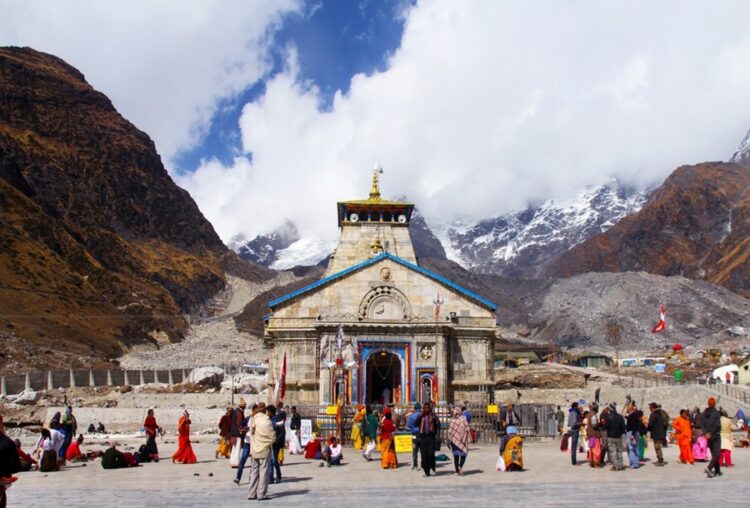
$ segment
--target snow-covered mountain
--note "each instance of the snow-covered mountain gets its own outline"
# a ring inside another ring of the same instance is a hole
[[[510,277],[538,278],[552,260],[575,245],[599,233],[604,232],[625,216],[638,211],[646,200],[647,193],[628,188],[615,181],[596,187],[588,187],[576,196],[565,200],[550,200],[538,207],[531,207],[477,223],[461,220],[444,223],[432,222],[430,227],[445,249],[448,258],[475,272],[488,273]]]
[[[418,258],[450,259],[473,271],[511,277],[537,278],[552,260],[575,245],[608,229],[625,216],[638,211],[646,200],[646,193],[627,188],[614,181],[605,185],[587,188],[572,198],[560,201],[551,200],[538,207],[532,207],[478,222],[470,220],[456,220],[446,223],[427,220],[415,210],[410,227],[410,233]],[[313,266],[324,260],[335,249],[335,242],[328,242],[315,238],[301,238],[294,224],[288,221],[275,231],[261,235],[250,241],[237,237],[230,245],[240,256],[274,269],[287,269],[297,266]]]
[[[750,130],[748,132],[742,141],[737,149],[732,156],[730,162],[747,165],[750,166]]]
[[[335,247],[335,242],[326,242],[316,238],[301,238],[295,225],[287,219],[278,228],[273,231],[259,235],[250,241],[241,234],[233,238],[229,245],[240,257],[277,270],[283,270],[290,269],[296,266],[310,266],[317,265],[329,255]]]
[[[241,258],[255,262],[264,266],[269,267],[279,258],[279,253],[301,239],[299,233],[295,225],[290,220],[285,220],[283,224],[273,231],[259,235],[250,241],[242,235],[235,236],[229,244],[229,247],[236,252]]]

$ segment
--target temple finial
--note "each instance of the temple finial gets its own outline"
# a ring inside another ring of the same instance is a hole
[[[369,195],[369,199],[373,201],[377,201],[381,200],[381,197],[379,189],[379,177],[378,175],[383,173],[382,166],[376,163],[373,170],[372,184],[372,188]]]

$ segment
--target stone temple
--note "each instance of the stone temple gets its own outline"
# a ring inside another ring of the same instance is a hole
[[[339,202],[337,207],[340,238],[323,279],[269,302],[271,313],[264,317],[266,345],[272,349],[269,369],[270,385],[276,384],[284,357],[286,361],[286,400],[292,403],[333,404],[340,400],[347,404],[379,402],[402,404],[427,401],[448,402],[462,401],[489,402],[493,386],[493,352],[496,330],[495,304],[449,280],[420,266],[410,238],[409,226],[414,204],[381,199],[376,168],[368,199]]]

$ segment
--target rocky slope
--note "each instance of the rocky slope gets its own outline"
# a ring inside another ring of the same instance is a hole
[[[742,295],[750,296],[750,167],[731,163],[716,162],[680,167],[653,193],[640,212],[623,219],[609,230],[578,245],[560,257],[547,271],[547,275],[566,276],[591,272],[611,272],[642,271],[663,275],[680,275],[685,277],[703,279],[726,287]]]
[[[722,287],[698,280],[692,280],[677,276],[670,277],[641,273],[591,273],[560,279],[511,279],[494,276],[473,274],[451,261],[425,260],[425,266],[494,301],[499,307],[496,313],[504,338],[534,342],[549,342],[565,347],[609,352],[613,349],[607,325],[614,324],[621,329],[620,350],[662,350],[676,341],[686,345],[704,347],[727,344],[733,347],[750,343],[750,301]],[[659,319],[659,306],[662,302],[667,305],[667,332],[651,335],[650,330]]]
[[[0,48],[0,239],[0,328],[31,345],[41,345],[48,351],[67,351],[84,360],[112,358],[137,342],[165,343],[179,340],[187,327],[183,314],[196,309],[224,286],[227,268],[248,277],[268,277],[261,269],[236,258],[223,244],[188,194],[174,184],[163,166],[151,139],[123,118],[105,96],[92,88],[79,71],[55,57],[26,48]],[[50,361],[43,355],[14,357],[14,351],[3,350],[0,371],[11,365],[48,367]]]

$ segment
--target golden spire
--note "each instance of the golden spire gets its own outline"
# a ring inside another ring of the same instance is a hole
[[[383,173],[383,169],[380,165],[376,163],[373,171],[372,184],[372,188],[369,195],[369,201],[379,201],[382,199],[380,194],[379,187],[379,179],[378,175]]]

